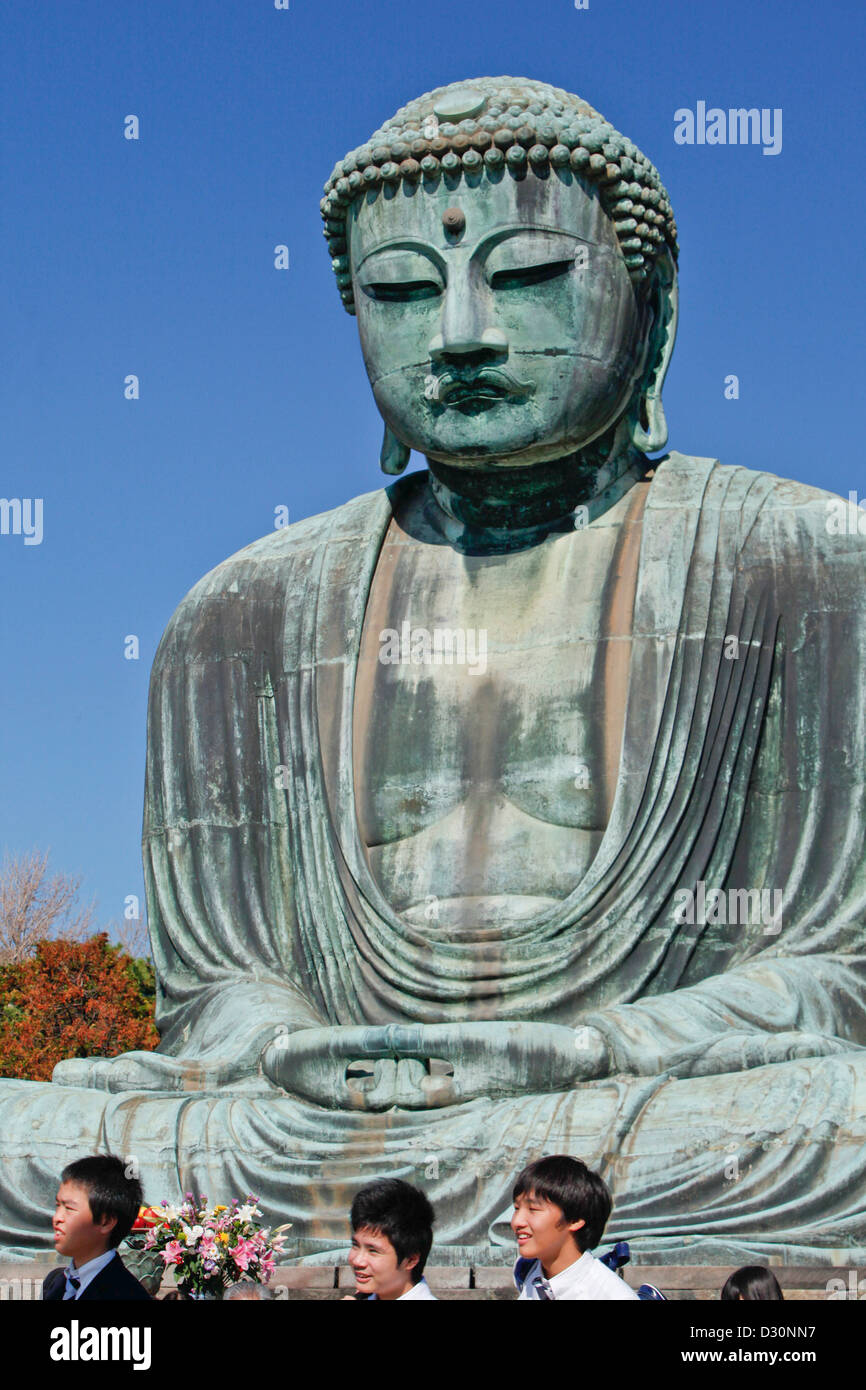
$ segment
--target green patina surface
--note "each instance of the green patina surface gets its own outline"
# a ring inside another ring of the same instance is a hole
[[[347,1206],[360,1182],[387,1173],[422,1183],[438,1211],[436,1263],[505,1262],[511,1258],[510,1180],[530,1157],[568,1151],[601,1168],[615,1195],[610,1239],[629,1239],[643,1260],[841,1262],[866,1258],[866,991],[864,987],[864,537],[827,526],[829,495],[773,476],[673,452],[651,463],[668,439],[661,394],[677,331],[676,231],[667,195],[652,164],[579,97],[521,78],[475,78],[413,101],[333,170],[321,209],[343,303],[356,316],[367,371],[384,426],[382,468],[399,475],[414,448],[428,469],[261,539],[207,574],[177,608],[154,660],[149,706],[144,858],[162,1037],[159,1053],[62,1063],[52,1085],[0,1082],[0,1224],[5,1250],[25,1256],[45,1243],[57,1174],[72,1153],[106,1147],[138,1158],[149,1202],[199,1189],[218,1199],[253,1190],[275,1224],[291,1220],[294,1255],[329,1264],[345,1246]]]

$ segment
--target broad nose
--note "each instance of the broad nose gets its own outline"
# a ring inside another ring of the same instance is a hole
[[[488,297],[478,269],[470,265],[460,267],[455,265],[449,268],[448,282],[445,289],[439,331],[431,338],[428,350],[432,361],[459,360],[471,357],[499,357],[508,350],[508,337],[494,322]]]

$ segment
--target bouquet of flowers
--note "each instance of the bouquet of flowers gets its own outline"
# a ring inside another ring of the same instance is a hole
[[[255,1219],[263,1215],[257,1205],[257,1198],[251,1195],[242,1203],[235,1198],[230,1205],[207,1206],[207,1197],[187,1193],[181,1207],[175,1207],[164,1201],[155,1211],[159,1224],[151,1225],[144,1243],[145,1250],[159,1252],[165,1268],[174,1267],[177,1286],[181,1293],[194,1297],[221,1297],[226,1286],[243,1279],[264,1284],[270,1279],[286,1238],[282,1233],[289,1228],[288,1224],[275,1229],[262,1228]]]

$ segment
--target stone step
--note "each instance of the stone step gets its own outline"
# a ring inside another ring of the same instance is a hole
[[[630,1265],[625,1267],[625,1279],[634,1287],[644,1283],[654,1284],[671,1300],[718,1301],[721,1289],[735,1267],[696,1265]],[[834,1266],[770,1265],[788,1300],[854,1299],[866,1296],[866,1271]],[[516,1297],[509,1266],[430,1266],[426,1272],[432,1290],[445,1301],[507,1301]],[[349,1267],[296,1265],[278,1268],[271,1282],[281,1299],[336,1300],[345,1297],[355,1284]],[[64,1262],[51,1258],[41,1261],[0,1263],[0,1301],[40,1299],[42,1282],[51,1269]],[[175,1287],[171,1272],[162,1283],[160,1298],[172,1293]]]

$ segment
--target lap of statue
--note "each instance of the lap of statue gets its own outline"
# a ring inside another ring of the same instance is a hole
[[[387,1171],[421,1182],[439,1212],[437,1245],[443,1262],[472,1258],[505,1263],[511,1258],[510,1181],[525,1163],[542,1152],[572,1152],[599,1168],[616,1195],[609,1239],[628,1239],[644,1260],[712,1263],[784,1256],[809,1262],[861,1258],[866,1247],[862,1224],[862,1195],[866,1187],[866,1057],[827,1040],[800,1034],[728,1037],[725,1056],[685,1059],[665,1077],[606,1077],[554,1092],[533,1091],[530,1081],[555,1032],[560,1071],[596,1068],[599,1042],[564,1029],[510,1041],[512,1057],[522,1056],[527,1071],[499,1086],[477,1073],[478,1098],[461,1100],[435,1093],[421,1054],[449,1052],[448,1029],[431,1029],[347,1030],[345,1057],[367,1054],[373,1073],[375,1054],[389,1050],[388,1065],[407,1075],[374,1079],[369,1091],[349,1078],[345,1108],[337,1109],[321,1063],[323,1052],[337,1060],[336,1040],[293,1035],[294,1051],[273,1043],[265,1064],[278,1077],[312,1062],[306,1091],[320,1086],[328,1107],[294,1097],[262,1078],[247,1090],[230,1084],[211,1092],[184,1090],[191,1077],[175,1076],[176,1091],[105,1090],[112,1063],[91,1063],[91,1086],[0,1082],[0,1130],[6,1137],[0,1194],[7,1217],[7,1255],[31,1256],[48,1243],[52,1205],[46,1198],[71,1153],[103,1148],[139,1165],[149,1201],[177,1200],[178,1190],[259,1196],[271,1223],[295,1222],[293,1253],[312,1262],[339,1261],[345,1252],[347,1208],[358,1185]],[[402,1094],[382,1127],[369,1123],[391,1080]],[[706,1074],[710,1066],[738,1061],[750,1070]],[[413,1067],[420,1068],[421,1093],[412,1107]],[[820,1188],[821,1232],[815,1232],[814,1195]],[[489,1048],[479,1036],[473,1071]],[[402,1043],[408,1056],[393,1060]]]

